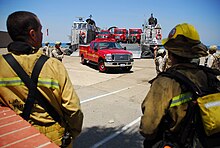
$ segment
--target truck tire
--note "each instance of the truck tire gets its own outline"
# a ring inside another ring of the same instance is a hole
[[[108,69],[105,67],[104,62],[103,60],[100,60],[98,64],[99,73],[100,72],[107,72]]]
[[[122,70],[125,72],[129,72],[131,70],[132,66],[127,66],[129,67],[122,67]]]
[[[86,63],[86,61],[83,55],[81,55],[81,64],[85,65]]]

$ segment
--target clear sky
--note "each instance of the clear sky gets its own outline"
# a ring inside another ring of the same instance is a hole
[[[43,27],[44,39],[43,41],[56,42],[54,41],[69,42],[68,34],[70,35],[72,24],[74,20],[78,20],[77,17],[83,17],[88,18],[91,13],[92,17],[96,22],[97,26],[104,29],[113,26],[121,27],[129,29],[130,28],[141,28],[145,20],[149,18],[151,13],[154,14],[162,28],[163,37],[167,37],[170,30],[177,24],[186,22],[195,26],[199,33],[202,42],[207,45],[215,44],[220,45],[220,0],[107,0],[109,1],[103,0],[0,0],[0,31],[7,31],[6,26],[6,20],[8,15],[13,12],[22,10],[34,12],[39,18]],[[46,36],[46,31],[47,27],[50,35]]]

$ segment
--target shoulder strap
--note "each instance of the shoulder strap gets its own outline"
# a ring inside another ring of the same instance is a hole
[[[3,56],[8,63],[21,79],[25,84],[28,89],[29,89],[29,93],[28,97],[31,98],[35,98],[33,99],[30,100],[30,104],[31,104],[35,101],[33,100],[36,99],[39,103],[49,114],[54,120],[60,123],[61,120],[59,115],[58,113],[47,100],[41,93],[37,88],[38,77],[41,70],[44,64],[47,60],[49,57],[42,55],[38,60],[35,65],[32,73],[31,78],[28,75],[17,61],[11,54],[6,54],[8,55],[3,55]],[[25,120],[28,120],[29,118],[32,106],[25,105],[23,113],[25,114],[23,116]],[[28,113],[24,112],[27,111]],[[28,98],[27,100],[29,100]]]
[[[25,120],[28,120],[30,116],[32,108],[34,104],[35,100],[34,95],[35,97],[35,92],[34,90],[29,88],[28,96],[26,101],[25,104],[23,111],[21,115]],[[35,85],[36,84],[38,83],[38,77],[42,68],[44,64],[48,59],[48,57],[46,56],[42,56],[36,61],[38,62],[36,62],[31,75],[31,78]],[[31,88],[38,87],[33,85],[32,85]]]
[[[203,70],[204,72],[214,74],[212,75],[219,76],[220,75],[220,71],[216,69],[212,69],[212,68],[200,65],[199,64],[199,68]]]
[[[30,87],[29,89],[28,96],[21,116],[26,120],[28,120],[30,116],[31,112],[32,109],[35,101],[35,97],[34,97],[36,93],[35,92],[32,88],[37,87],[32,85],[30,90]],[[43,55],[36,61],[38,62],[36,62],[31,75],[31,80],[35,83],[33,84],[37,84],[38,83],[38,79],[40,72],[43,67],[44,63],[48,60],[48,57]]]
[[[197,96],[201,96],[203,94],[201,90],[197,85],[184,75],[176,70],[169,69],[169,70],[165,72],[161,72],[158,76],[160,76],[160,75],[175,79],[177,82],[184,85],[191,90],[192,90],[192,93]]]

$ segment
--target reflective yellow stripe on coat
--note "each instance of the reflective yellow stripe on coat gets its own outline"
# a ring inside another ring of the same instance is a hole
[[[192,93],[191,92],[187,92],[182,94],[181,94],[178,96],[173,97],[172,100],[170,107],[178,106],[182,104],[192,100]]]
[[[20,78],[18,77],[14,77],[12,78],[0,78],[0,87],[11,86],[19,86],[24,85],[24,84]],[[58,81],[53,79],[51,79],[39,78],[38,81],[38,86],[43,86],[49,88],[58,89],[59,87]]]

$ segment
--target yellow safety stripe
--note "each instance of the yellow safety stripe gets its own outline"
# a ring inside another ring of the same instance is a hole
[[[15,86],[24,85],[24,84],[19,77],[14,77],[12,78],[0,78],[0,86]]]
[[[58,89],[59,88],[59,84],[57,80],[51,79],[47,79],[39,78],[38,81],[38,86],[44,86],[50,88]]]
[[[179,96],[176,96],[172,98],[172,101],[170,107],[178,106],[182,104],[192,100],[192,93],[191,92],[187,92],[187,93],[180,94]]]
[[[20,78],[18,77],[14,77],[12,78],[0,78],[0,87],[13,86],[19,86],[24,85],[24,84]],[[59,88],[59,84],[57,80],[51,79],[39,78],[38,81],[38,86],[44,86],[44,87],[57,89]]]
[[[79,50],[82,52],[87,52],[87,50]]]
[[[89,56],[93,56],[93,54],[86,54]]]

